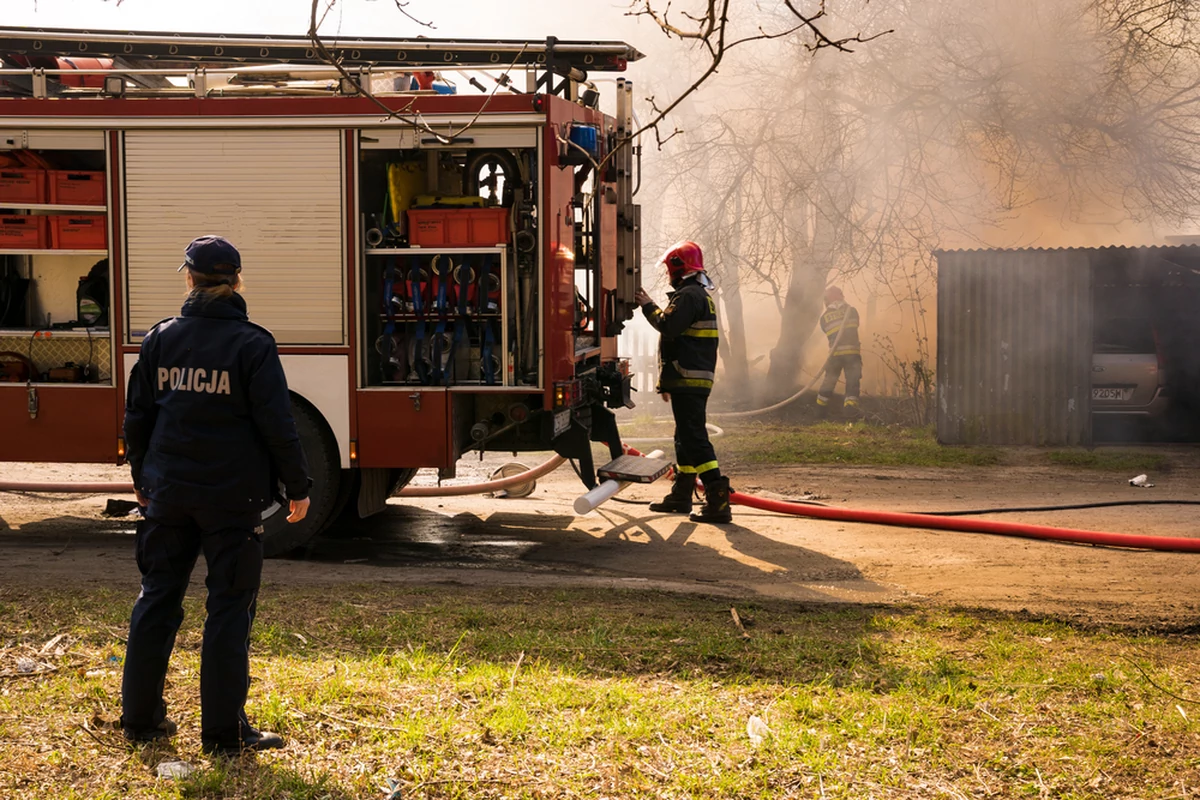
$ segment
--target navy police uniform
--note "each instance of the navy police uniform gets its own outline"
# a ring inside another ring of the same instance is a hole
[[[129,383],[123,432],[135,487],[149,503],[136,535],[136,559],[142,577],[141,590],[132,612],[122,688],[122,726],[130,739],[153,738],[168,726],[163,691],[169,658],[183,617],[182,603],[196,559],[203,552],[208,566],[206,611],[201,666],[202,742],[212,750],[235,750],[258,736],[243,712],[249,685],[249,642],[263,562],[261,514],[273,501],[279,482],[290,500],[307,498],[310,482],[301,444],[291,412],[288,387],[272,334],[249,321],[242,296],[212,297],[193,291],[178,316],[158,323],[145,337]]]

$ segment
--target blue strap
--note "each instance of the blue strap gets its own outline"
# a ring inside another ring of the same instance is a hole
[[[396,266],[394,257],[388,257],[385,263],[385,277],[383,299],[386,316],[386,321],[383,332],[384,340],[381,350],[381,375],[384,382],[389,380],[388,373],[391,362],[395,324],[395,307],[392,301],[396,275]]]
[[[410,260],[409,274],[410,294],[414,313],[417,318],[414,328],[414,353],[411,361],[421,384],[425,385],[431,382],[428,367],[424,358],[425,316],[424,301],[420,281],[420,272],[419,259],[414,255]]]
[[[458,315],[466,317],[469,313],[469,309],[468,305],[471,270],[465,258],[459,266],[458,290],[457,288],[458,300]]]
[[[486,385],[495,385],[496,377],[492,367],[492,351],[495,340],[491,320],[482,316],[481,367]],[[480,295],[478,305],[481,313],[487,310],[487,286],[492,267],[492,255],[485,255],[482,260],[481,271],[478,283]]]
[[[433,345],[433,383],[437,385],[441,384],[444,374],[442,359],[442,347],[447,324],[447,311],[448,289],[451,271],[448,267],[436,269],[437,294],[435,307],[438,319],[435,329]],[[448,257],[445,264],[450,265]]]
[[[453,377],[453,372],[452,370],[457,350],[461,342],[467,339],[467,332],[466,321],[464,317],[460,316],[455,323],[447,360],[449,365],[451,365],[451,371],[447,373],[447,385],[449,385]]]
[[[495,341],[493,331],[493,324],[491,320],[485,319],[482,321],[483,327],[483,340],[481,348],[481,368],[483,372],[485,383],[488,385],[494,385],[496,381],[496,376],[493,368],[492,349]]]

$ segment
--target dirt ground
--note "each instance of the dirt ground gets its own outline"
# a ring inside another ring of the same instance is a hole
[[[1098,624],[1182,627],[1195,626],[1200,605],[1200,554],[1154,552],[1046,542],[1020,538],[830,522],[737,508],[733,526],[696,525],[682,517],[651,514],[644,505],[613,502],[584,517],[570,511],[582,487],[568,466],[543,479],[529,498],[471,497],[415,500],[393,497],[386,512],[358,524],[340,524],[303,554],[266,563],[267,584],[404,582],[416,584],[622,587],[815,602],[928,605],[1021,611]],[[883,510],[922,511],[1134,500],[1197,499],[1200,495],[1200,459],[1188,450],[1175,460],[1191,464],[1151,478],[1155,488],[1131,488],[1125,475],[1045,467],[935,469],[796,466],[734,470],[735,489],[784,499],[812,494],[825,503]],[[0,493],[0,585],[104,585],[136,592],[137,577],[132,552],[133,518],[104,518],[105,496],[29,495]],[[1194,507],[1162,505],[1002,515],[998,519],[1125,533],[1199,538]],[[0,480],[127,480],[126,470],[105,466],[0,464]],[[476,480],[512,458],[489,457],[484,463],[463,464],[456,483]],[[620,497],[645,501],[660,495],[666,486],[632,487]],[[523,463],[537,464],[543,455],[522,455]]]

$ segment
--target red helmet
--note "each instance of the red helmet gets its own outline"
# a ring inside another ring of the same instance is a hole
[[[692,241],[681,241],[672,246],[664,255],[661,262],[667,266],[670,280],[672,284],[691,273],[704,271],[703,256],[700,247]]]
[[[825,291],[824,298],[826,305],[835,302],[844,302],[844,295],[841,289],[836,286],[830,286]]]

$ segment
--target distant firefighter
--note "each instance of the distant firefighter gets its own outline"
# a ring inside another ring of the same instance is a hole
[[[827,408],[841,374],[845,374],[845,392],[844,407],[848,410],[856,410],[859,403],[860,384],[863,370],[859,334],[859,316],[857,310],[846,302],[840,287],[832,286],[825,291],[824,300],[826,309],[820,320],[820,325],[829,342],[830,352],[825,368],[825,377],[820,387],[816,404],[823,409]]]

